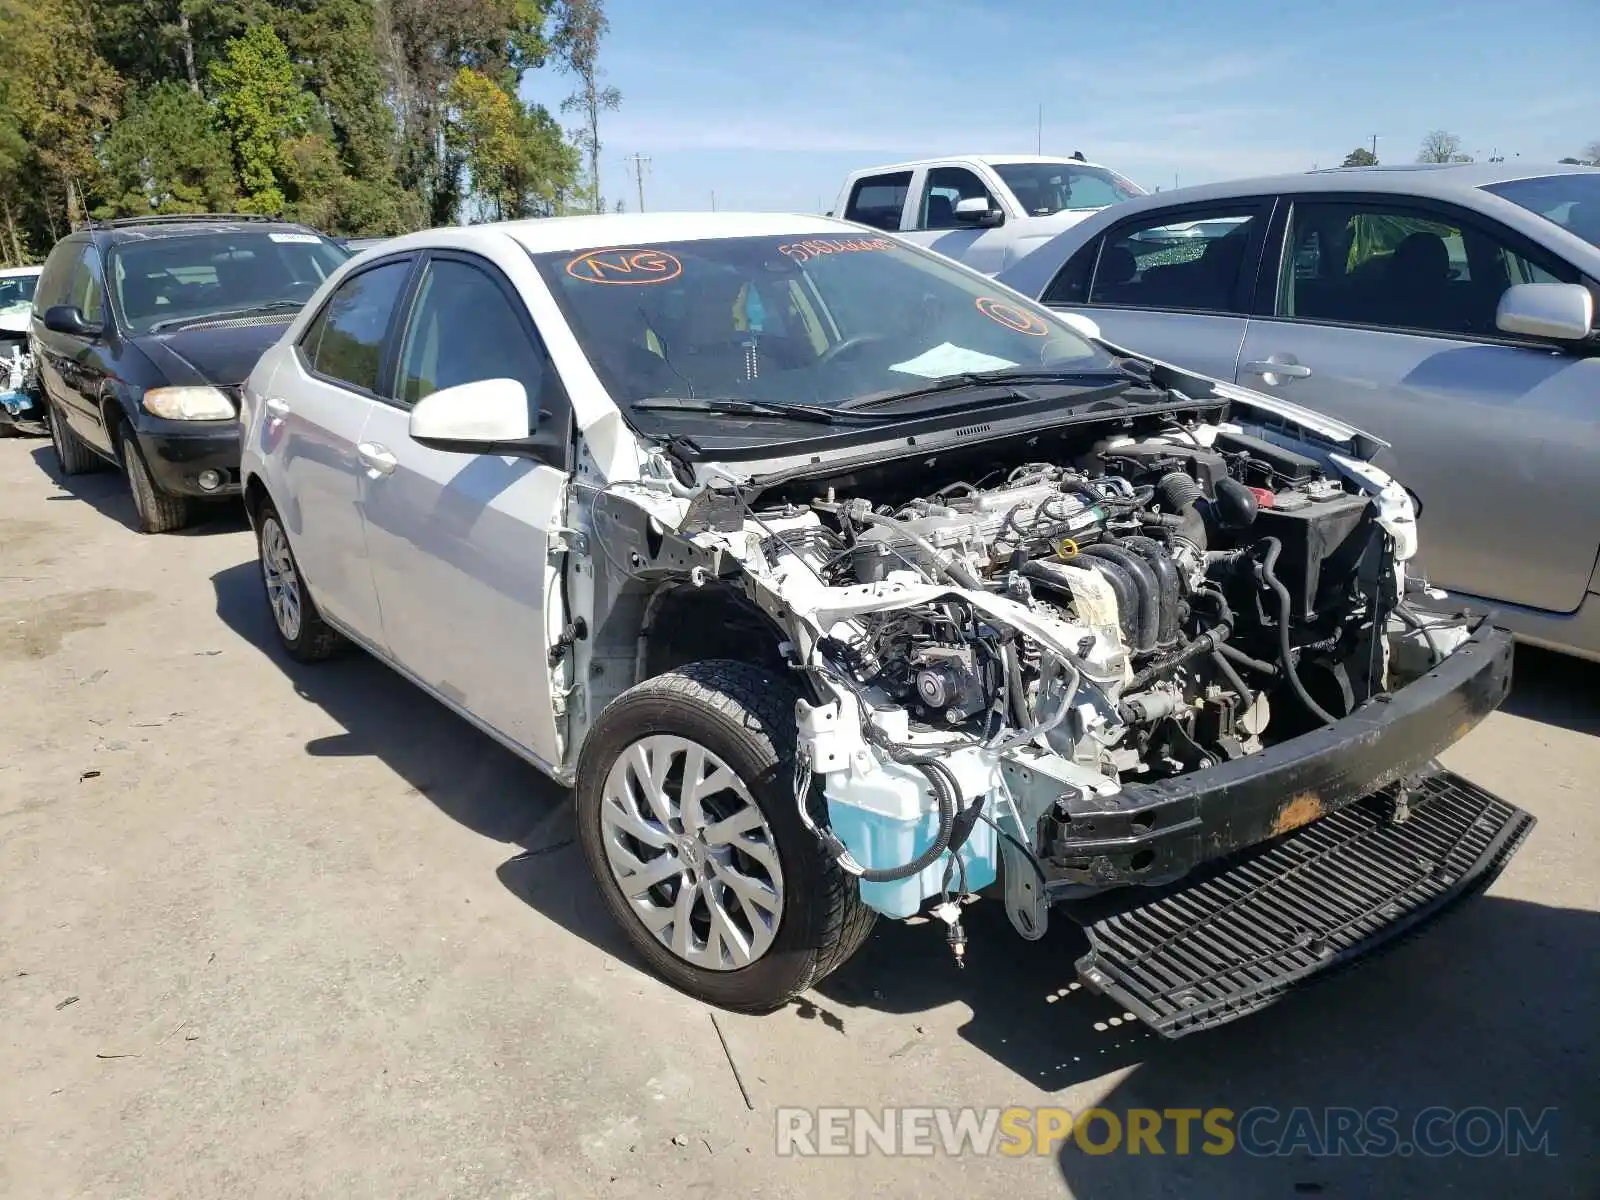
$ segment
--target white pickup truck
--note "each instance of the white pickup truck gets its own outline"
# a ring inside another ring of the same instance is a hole
[[[889,231],[991,275],[1009,267],[1055,235],[1112,204],[1146,194],[1145,190],[1111,169],[1074,157],[971,155],[893,164],[856,171],[847,177],[831,215]]]

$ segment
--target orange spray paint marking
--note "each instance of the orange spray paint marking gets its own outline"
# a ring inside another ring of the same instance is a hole
[[[673,255],[664,251],[642,248],[609,248],[588,251],[566,263],[567,275],[584,282],[613,285],[646,285],[663,283],[681,276],[683,269],[681,261]]]

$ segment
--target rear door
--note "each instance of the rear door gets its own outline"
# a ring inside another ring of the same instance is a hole
[[[1262,290],[1264,316],[1251,322],[1242,357],[1240,382],[1349,421],[1392,443],[1396,475],[1421,498],[1419,570],[1438,586],[1480,597],[1552,612],[1572,612],[1584,598],[1600,541],[1600,489],[1595,488],[1600,360],[1499,333],[1494,322],[1499,297],[1513,282],[1580,282],[1577,270],[1501,225],[1451,206],[1393,197],[1353,195],[1299,198],[1283,216],[1277,287]]]
[[[1225,381],[1234,382],[1239,355],[1254,298],[1260,258],[1272,205],[1271,198],[1249,198],[1147,210],[1114,225],[1072,256],[1042,295],[1046,305],[1092,317],[1110,343]]]
[[[295,555],[323,613],[373,648],[384,650],[383,627],[371,572],[361,507],[363,466],[357,451],[382,382],[382,366],[406,283],[416,261],[413,254],[385,258],[346,277],[305,330],[294,350],[271,378],[262,437],[277,475],[268,482],[274,497],[280,501]]]
[[[400,339],[398,364],[385,399],[375,406],[362,438],[361,506],[366,515],[368,548],[390,656],[443,697],[546,764],[558,766],[564,757],[555,716],[564,698],[555,695],[549,651],[565,626],[560,542],[554,535],[564,511],[572,419],[564,391],[520,296],[500,271],[481,256],[432,250],[418,278]],[[444,388],[495,377],[516,379],[527,391],[535,457],[456,453],[427,448],[409,438],[410,410],[420,399]]]

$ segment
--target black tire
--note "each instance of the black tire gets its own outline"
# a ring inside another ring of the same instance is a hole
[[[159,489],[150,472],[132,429],[124,423],[120,428],[118,439],[125,471],[135,508],[137,528],[143,534],[157,534],[175,531],[186,525],[191,518],[192,506],[188,498],[169,494]]]
[[[705,1002],[736,1011],[762,1013],[781,1007],[842,964],[864,944],[877,915],[860,901],[857,881],[826,855],[800,819],[793,792],[795,692],[785,681],[762,669],[736,661],[712,660],[693,663],[635,685],[606,708],[589,734],[580,757],[576,793],[576,815],[583,849],[608,910],[651,969],[677,988]],[[772,947],[750,965],[729,971],[699,967],[680,958],[650,932],[629,905],[609,866],[603,840],[602,807],[606,778],[616,760],[638,740],[654,732],[688,738],[716,754],[738,775],[768,823],[783,875],[783,905]]]
[[[101,460],[86,446],[70,428],[58,405],[53,401],[47,401],[52,445],[61,476],[74,476],[94,470],[101,465]]]
[[[254,521],[258,544],[258,559],[264,590],[280,642],[290,658],[303,663],[312,663],[326,660],[343,650],[348,644],[345,638],[323,620],[295,559],[282,520],[270,502],[262,500]],[[298,623],[287,622],[273,602],[269,554],[275,538],[282,538],[282,551],[293,573],[294,585],[297,589],[299,618]]]

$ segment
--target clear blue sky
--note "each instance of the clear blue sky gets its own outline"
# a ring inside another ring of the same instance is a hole
[[[1331,0],[1298,6],[1264,0],[1112,0],[1067,4],[1054,0],[889,0],[850,4],[828,0],[606,0],[612,28],[600,55],[607,82],[623,91],[622,108],[602,119],[602,187],[636,207],[634,184],[623,158],[637,151],[650,156],[644,195],[650,211],[710,208],[713,189],[718,208],[812,211],[829,207],[849,169],[897,159],[966,152],[1033,152],[1041,102],[1045,153],[1083,152],[1149,187],[1333,165],[1376,133],[1383,161],[1411,162],[1425,133],[1440,127],[1461,135],[1466,152],[1482,158],[1494,151],[1547,163],[1600,140],[1600,3],[1595,0]],[[525,93],[556,112],[572,81],[548,69],[530,75]]]

